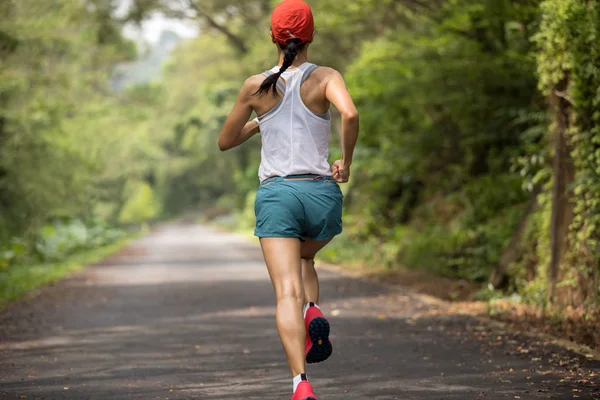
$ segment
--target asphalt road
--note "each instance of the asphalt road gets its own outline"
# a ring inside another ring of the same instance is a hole
[[[0,399],[290,399],[291,379],[275,327],[275,297],[256,241],[197,225],[169,223],[109,259],[0,311]],[[600,373],[599,363],[548,345],[542,341],[498,330],[472,318],[447,313],[444,306],[401,288],[385,286],[322,269],[322,308],[331,321],[334,353],[327,362],[309,366],[307,371],[319,400],[350,399],[461,399],[600,398],[600,393],[592,378]]]

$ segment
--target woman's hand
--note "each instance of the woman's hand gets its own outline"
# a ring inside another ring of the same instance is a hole
[[[343,160],[338,160],[333,163],[331,169],[333,178],[336,182],[340,183],[344,183],[348,182],[350,175],[350,166],[344,166]]]

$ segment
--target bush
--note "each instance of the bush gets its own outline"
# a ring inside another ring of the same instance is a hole
[[[144,182],[133,185],[127,189],[129,196],[120,212],[119,221],[123,223],[142,223],[157,217],[161,211],[161,206],[152,188],[149,184]]]
[[[81,220],[78,219],[65,222],[59,221],[44,226],[38,234],[35,243],[35,254],[40,261],[58,261],[63,259],[69,255],[84,249],[90,249],[103,246],[113,242],[117,240],[123,236],[123,231],[116,229],[112,229],[108,227],[100,221],[94,221],[93,225],[89,227],[84,224]]]
[[[0,249],[0,270],[4,270],[14,264],[22,261],[27,255],[27,245],[24,239],[18,238],[12,238],[5,249],[3,250]]]

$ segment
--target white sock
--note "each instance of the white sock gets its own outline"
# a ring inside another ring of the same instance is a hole
[[[320,307],[317,304],[313,302],[308,302],[304,307],[303,312],[303,316],[306,317],[306,314],[308,310],[311,306],[317,307],[320,311]]]
[[[302,373],[293,378],[293,393],[295,393],[298,386],[302,381],[307,381],[307,378],[305,373]]]

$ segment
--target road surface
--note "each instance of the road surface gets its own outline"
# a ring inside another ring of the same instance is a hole
[[[36,295],[0,311],[0,399],[290,399],[291,381],[274,323],[274,294],[256,241],[197,225],[179,223],[164,225],[112,257],[60,283],[43,289]],[[600,398],[600,393],[590,379],[599,373],[598,363],[544,344],[536,339],[512,335],[468,317],[445,313],[444,306],[400,288],[385,286],[322,269],[322,308],[331,321],[334,353],[326,363],[308,366],[308,375],[320,400],[349,399],[461,399]],[[552,359],[558,354],[570,361],[561,366]],[[575,367],[588,373],[587,377],[570,373]]]

